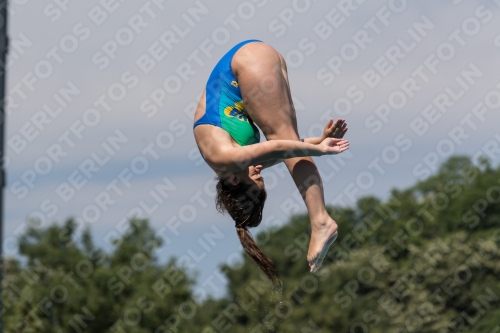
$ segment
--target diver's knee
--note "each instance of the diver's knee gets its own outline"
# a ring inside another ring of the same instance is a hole
[[[239,49],[233,57],[232,64],[233,69],[236,73],[244,71],[246,73],[252,72],[259,74],[279,69],[281,69],[282,64],[281,55],[270,45],[262,42],[248,43]]]

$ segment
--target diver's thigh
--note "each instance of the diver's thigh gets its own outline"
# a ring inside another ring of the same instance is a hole
[[[296,118],[287,81],[282,70],[282,64],[279,53],[267,44],[261,43],[249,43],[236,52],[233,58],[232,65],[233,71],[237,79],[245,106],[246,111],[258,127],[261,129],[268,140],[277,139],[284,139],[297,140],[299,139],[296,127]]]

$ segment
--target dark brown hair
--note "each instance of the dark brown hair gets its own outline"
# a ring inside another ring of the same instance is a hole
[[[261,222],[264,205],[267,195],[265,189],[259,189],[256,185],[244,183],[242,180],[236,185],[232,184],[227,180],[216,177],[217,182],[216,207],[221,214],[227,212],[235,222],[238,236],[245,251],[274,284],[279,280],[279,273],[273,261],[265,255],[255,242],[247,228],[257,227]]]

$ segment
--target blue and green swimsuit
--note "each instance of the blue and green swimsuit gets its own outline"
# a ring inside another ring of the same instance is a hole
[[[233,139],[241,146],[250,145],[260,142],[260,135],[259,131],[246,111],[243,103],[239,86],[235,76],[233,75],[231,67],[231,62],[235,52],[244,45],[251,42],[262,42],[258,40],[247,40],[238,44],[225,54],[217,64],[211,74],[206,85],[206,110],[204,116],[194,123],[193,129],[198,125],[205,124],[209,124],[220,127],[230,134]]]

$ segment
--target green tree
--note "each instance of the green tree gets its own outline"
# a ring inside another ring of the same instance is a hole
[[[174,257],[161,266],[155,251],[163,244],[146,220],[132,219],[126,232],[114,241],[113,251],[109,254],[94,246],[88,229],[77,239],[75,222],[70,219],[61,226],[55,225],[43,229],[31,227],[19,240],[19,251],[26,263],[9,258],[5,260],[3,288],[4,322],[8,332],[193,332],[209,333],[232,332],[302,332],[442,333],[447,332],[492,333],[500,330],[500,167],[493,168],[487,159],[474,165],[468,157],[456,156],[443,163],[435,174],[407,189],[394,189],[386,202],[370,196],[359,199],[355,207],[328,207],[329,214],[339,223],[339,237],[331,247],[321,269],[315,274],[309,273],[306,257],[309,239],[309,220],[306,214],[294,215],[285,226],[265,230],[255,236],[260,248],[276,262],[282,278],[282,284],[274,287],[249,258],[236,267],[222,265],[221,270],[228,280],[227,296],[219,299],[209,297],[200,304],[193,299],[194,273],[181,268]]]
[[[186,303],[191,301],[190,289],[194,281],[189,273],[177,267],[174,258],[165,265],[158,265],[155,251],[161,244],[161,240],[149,226],[147,220],[131,219],[129,229],[118,239],[114,240],[114,250],[110,255],[94,246],[88,229],[83,232],[80,240],[75,240],[76,223],[70,219],[63,226],[53,225],[45,229],[29,228],[19,241],[19,252],[28,259],[26,267],[22,267],[18,261],[12,259],[7,261],[6,278],[4,282],[4,315],[5,327],[11,332],[126,332],[139,333],[152,332],[164,326],[168,329],[168,324],[175,324],[175,317]],[[189,331],[193,324],[189,321],[183,321],[178,328]]]

